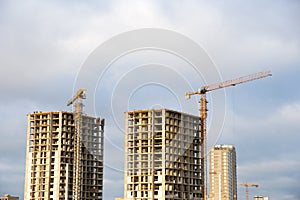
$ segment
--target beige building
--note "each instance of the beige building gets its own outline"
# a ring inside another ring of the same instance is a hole
[[[189,199],[198,200],[203,199],[203,191],[200,190],[203,183],[201,171],[203,167],[200,156],[201,156],[200,135],[199,125],[200,121],[199,117],[194,116],[175,111],[164,109],[158,110],[138,110],[125,113],[126,117],[125,152],[124,199],[128,200],[132,199],[139,200],[164,200],[179,199],[184,200]]]
[[[255,195],[254,200],[268,200],[270,199],[266,196],[256,196]]]
[[[75,126],[73,118],[73,113],[65,112],[35,112],[28,115],[27,145],[26,150],[26,166],[24,196],[24,200],[64,200],[79,199],[83,200],[94,199],[102,199],[103,181],[103,146],[104,120],[83,115],[81,123],[81,139],[79,152],[80,156],[76,155],[76,138]],[[75,189],[79,193],[78,198],[74,198],[74,193]],[[75,184],[75,175],[77,176],[80,184]],[[78,170],[73,170],[75,165],[79,166]]]
[[[0,200],[19,200],[19,197],[15,197],[8,194],[4,194],[3,197],[0,197]]]
[[[216,145],[210,149],[210,160],[209,169],[210,189],[209,200],[237,200],[237,185],[236,162],[236,154],[235,147],[231,145]]]

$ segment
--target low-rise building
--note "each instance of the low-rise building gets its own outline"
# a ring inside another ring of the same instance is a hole
[[[270,199],[266,196],[256,196],[255,195],[254,200],[268,200]]]
[[[12,196],[8,194],[4,194],[1,198],[0,196],[0,200],[19,200],[19,197]]]

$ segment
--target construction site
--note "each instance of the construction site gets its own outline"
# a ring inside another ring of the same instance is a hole
[[[185,95],[188,100],[193,95],[200,95],[199,106],[200,110],[199,117],[179,112],[166,109],[154,110],[136,110],[125,113],[125,150],[124,199],[149,200],[193,199],[196,200],[237,200],[237,186],[236,165],[235,150],[233,146],[215,147],[214,150],[222,150],[220,155],[216,155],[216,160],[213,155],[211,159],[217,165],[211,166],[211,170],[210,195],[207,189],[207,149],[206,145],[207,139],[207,103],[206,94],[209,92],[271,76],[270,71],[257,73],[218,83],[204,86],[193,92],[187,92]],[[248,199],[248,185],[246,185],[246,199]],[[222,162],[217,161],[222,157]],[[223,175],[227,173],[231,173],[228,175]]]
[[[125,113],[125,141],[124,186],[124,199],[145,200],[183,200],[187,199],[200,200],[237,200],[237,194],[235,150],[233,146],[217,146],[213,149],[217,155],[217,150],[223,150],[216,158],[211,155],[214,165],[210,167],[211,180],[210,185],[210,196],[207,190],[207,129],[206,125],[207,115],[207,104],[206,93],[216,90],[271,76],[270,71],[249,75],[219,83],[204,86],[193,92],[185,93],[187,100],[193,95],[200,95],[199,105],[200,111],[199,116],[192,115],[168,109],[153,109],[129,111]],[[83,111],[83,99],[86,99],[86,89],[81,89],[68,101],[67,106],[73,105],[73,112],[58,111],[54,112],[35,112],[28,115],[27,147],[26,152],[26,167],[24,200],[83,200],[102,199],[103,191],[104,119],[87,116]],[[246,187],[246,199],[248,199],[248,187],[259,185],[249,183],[241,185]],[[225,177],[223,173],[231,173]],[[223,161],[218,163],[222,156]],[[225,165],[221,167],[216,165]]]
[[[26,152],[26,170],[25,177],[24,200],[31,200],[36,199],[45,200],[61,200],[82,199],[87,200],[98,199],[102,199],[103,185],[103,160],[104,128],[104,119],[88,116],[82,113],[82,102],[77,100],[84,94],[80,90],[80,95],[72,99],[68,104],[74,104],[74,112],[64,112],[60,111],[54,112],[35,112],[28,115],[27,147]]]

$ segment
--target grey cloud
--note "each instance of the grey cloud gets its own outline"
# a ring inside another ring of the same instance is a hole
[[[229,79],[237,76],[271,68],[275,74],[272,78],[253,85],[243,86],[239,89],[226,90],[233,114],[229,113],[227,122],[219,142],[232,143],[237,146],[238,162],[240,171],[239,180],[259,181],[262,185],[257,192],[268,195],[273,199],[299,199],[299,151],[297,147],[299,139],[298,112],[299,95],[297,87],[299,83],[297,67],[300,63],[299,56],[300,49],[299,44],[300,29],[298,24],[299,14],[299,1],[285,1],[217,2],[203,2],[191,1],[183,4],[179,1],[172,3],[159,1],[126,3],[119,1],[104,3],[97,1],[77,2],[59,1],[32,1],[28,2],[12,1],[0,1],[0,71],[1,113],[0,133],[5,139],[0,142],[0,151],[5,153],[0,155],[0,193],[10,193],[22,196],[25,162],[26,113],[36,110],[66,110],[65,103],[72,95],[74,81],[81,64],[91,51],[101,43],[112,36],[128,30],[146,27],[160,27],[177,31],[190,37],[204,46],[208,53],[217,64],[224,79]],[[119,130],[107,124],[106,133],[110,138],[112,143],[106,142],[106,164],[123,168],[123,152],[113,145],[118,145],[122,148],[123,136]],[[105,199],[121,196],[123,192],[123,173],[105,167]],[[107,117],[107,112],[110,108],[99,108],[101,116]],[[199,87],[202,83],[192,78],[191,82],[194,87]],[[244,197],[244,188],[239,188],[239,197]],[[266,171],[272,163],[273,171]],[[101,104],[103,100],[98,98],[97,104]],[[210,101],[210,110],[214,108]],[[142,63],[144,58],[140,57]]]

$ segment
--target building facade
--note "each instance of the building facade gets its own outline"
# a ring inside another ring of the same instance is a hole
[[[203,169],[203,163],[201,163],[200,129],[199,125],[200,121],[199,117],[194,116],[175,111],[164,109],[158,110],[141,110],[126,112],[125,157],[124,192],[124,199],[147,200],[151,200],[191,199],[198,200],[203,199],[203,191],[200,189],[204,182],[201,176],[201,169]]]
[[[266,196],[256,196],[255,195],[254,200],[268,200],[270,199]]]
[[[209,167],[210,165],[209,173],[210,187],[210,191],[209,200],[237,200],[237,185],[236,162],[236,151],[234,145],[216,145],[210,149],[210,162]]]
[[[19,200],[19,197],[12,196],[8,194],[4,194],[1,198],[0,196],[0,200]]]
[[[80,199],[84,200],[93,199],[102,199],[103,181],[103,148],[104,120],[84,115],[82,117],[81,123],[82,127],[81,134],[80,157],[76,156],[76,133],[73,113],[65,112],[35,112],[28,115],[27,145],[26,150],[26,170],[25,177],[24,200],[63,200]],[[75,180],[74,175],[80,173],[80,184],[74,184]],[[80,191],[77,198],[74,197],[74,190]],[[79,170],[73,170],[76,164],[80,166]]]

